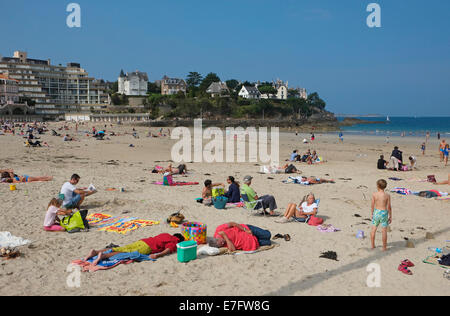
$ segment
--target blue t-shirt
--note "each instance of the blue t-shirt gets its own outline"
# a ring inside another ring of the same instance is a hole
[[[292,153],[291,156],[290,160],[293,161],[295,160],[298,155],[298,153]]]

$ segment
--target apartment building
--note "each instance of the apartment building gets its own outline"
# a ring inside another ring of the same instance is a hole
[[[49,59],[45,60],[34,59],[28,58],[27,52],[15,51],[13,57],[0,57],[0,73],[18,81],[19,89],[19,97],[28,98],[36,103],[34,109],[36,114],[52,117],[61,116],[68,112],[90,111],[93,108],[100,108],[107,105],[109,98],[106,92],[107,88],[103,81],[100,81],[93,78],[83,69],[79,63],[69,63],[65,66],[59,65],[52,65]]]

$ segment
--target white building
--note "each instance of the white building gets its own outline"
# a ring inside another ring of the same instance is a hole
[[[119,75],[118,82],[118,93],[123,94],[129,96],[146,96],[148,91],[148,77],[147,73],[137,71],[130,73],[124,74],[123,69]]]
[[[248,99],[259,99],[261,98],[261,94],[259,90],[255,87],[247,86],[243,86],[240,91],[238,95],[243,98]]]
[[[274,84],[274,88],[277,89],[276,99],[283,100],[287,100],[288,96],[288,82],[283,82],[282,80],[278,79],[277,80]]]

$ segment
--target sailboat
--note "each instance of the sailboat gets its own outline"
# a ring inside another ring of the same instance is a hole
[[[386,121],[389,122],[390,122],[390,117],[388,115]]]

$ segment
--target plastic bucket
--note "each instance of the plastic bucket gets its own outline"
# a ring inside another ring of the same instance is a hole
[[[212,199],[215,208],[220,210],[221,209],[225,209],[226,207],[227,201],[228,203],[228,198],[226,197],[220,196]]]

